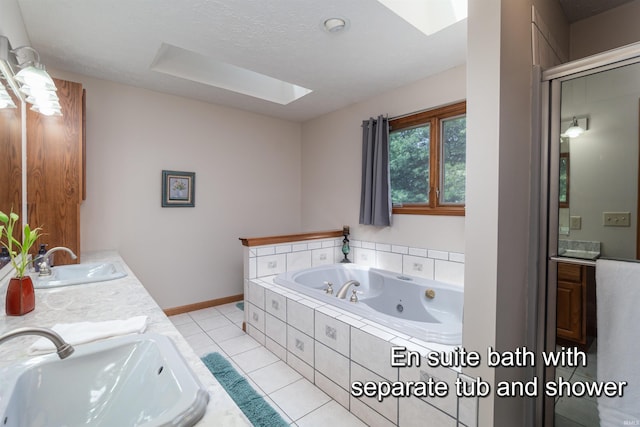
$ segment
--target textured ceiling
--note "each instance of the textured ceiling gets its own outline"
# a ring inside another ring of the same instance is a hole
[[[54,68],[292,120],[303,121],[465,63],[466,53],[466,19],[428,37],[375,0],[281,0],[275,1],[253,0],[46,0],[18,0],[31,45],[38,50],[45,66]],[[152,70],[151,66],[162,44],[177,47],[209,58],[213,61],[228,64],[311,89],[311,93],[286,105],[282,105]],[[335,15],[349,20],[349,30],[332,35],[322,30],[322,21]]]

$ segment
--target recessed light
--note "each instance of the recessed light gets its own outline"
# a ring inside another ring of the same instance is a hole
[[[347,25],[347,20],[340,18],[328,18],[323,22],[324,29],[328,32],[332,33],[336,33],[341,31],[345,29]]]

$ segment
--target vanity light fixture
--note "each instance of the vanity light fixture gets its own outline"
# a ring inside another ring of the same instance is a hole
[[[578,121],[574,115],[572,125],[565,131],[564,136],[571,138],[575,138],[579,136],[586,131],[583,129],[580,125],[579,127]]]
[[[0,109],[7,108],[16,108],[16,105],[7,91],[3,84],[0,81]]]
[[[0,70],[7,81],[17,95],[32,105],[31,110],[46,115],[62,115],[59,99],[56,93],[57,89],[53,81],[41,63],[39,54],[36,50],[28,46],[24,46],[13,49],[10,48],[9,39],[0,35]],[[33,58],[20,60],[26,56]],[[18,73],[14,73],[14,69],[19,69]],[[0,100],[0,109],[2,104]]]

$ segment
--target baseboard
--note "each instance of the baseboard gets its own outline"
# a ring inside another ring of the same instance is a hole
[[[244,299],[244,294],[238,294],[240,295],[235,295],[212,300],[200,302],[182,306],[164,309],[163,310],[166,316],[170,316],[189,312],[206,308],[213,307],[226,304],[233,302],[240,301]]]

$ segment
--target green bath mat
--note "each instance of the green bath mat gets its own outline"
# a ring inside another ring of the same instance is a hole
[[[244,303],[243,301],[241,302],[236,303],[236,307],[241,310],[244,310]]]
[[[245,378],[240,375],[221,354],[213,352],[202,358],[203,362],[251,422],[254,426],[275,427],[287,427],[289,424],[283,420],[281,416],[251,387]]]

